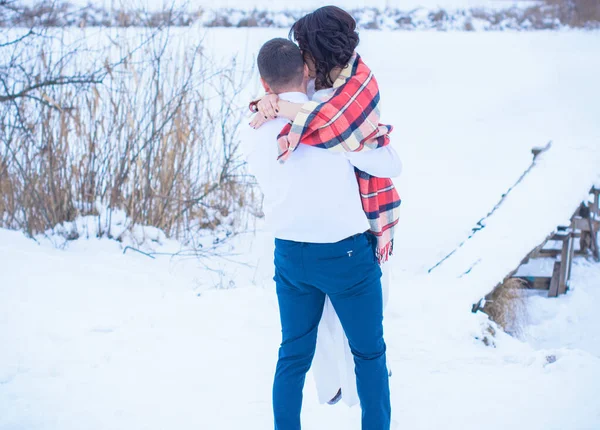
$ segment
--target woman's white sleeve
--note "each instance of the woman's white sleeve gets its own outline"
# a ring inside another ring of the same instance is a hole
[[[371,150],[366,150],[355,152],[345,152],[344,154],[353,166],[373,176],[383,178],[391,178],[399,176],[402,170],[402,163],[397,153],[391,145]]]

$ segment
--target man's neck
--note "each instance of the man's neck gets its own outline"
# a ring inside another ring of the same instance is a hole
[[[281,100],[293,103],[298,103],[302,104],[308,101],[308,96],[306,93],[299,91],[288,91],[277,94]],[[291,117],[295,117],[295,113],[293,114],[287,110],[285,106],[280,106],[282,115],[290,115]],[[285,116],[288,118],[290,117]]]
[[[278,89],[277,94],[286,93],[302,93],[306,94],[307,92],[307,87],[305,86],[299,86],[301,87],[296,87],[282,88]]]

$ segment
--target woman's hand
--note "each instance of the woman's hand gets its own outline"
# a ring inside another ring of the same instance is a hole
[[[253,129],[257,129],[261,127],[264,124],[270,120],[265,117],[265,116],[259,113],[256,113],[249,124]]]
[[[258,111],[249,124],[254,128],[258,128],[267,122],[275,118],[285,118],[293,122],[297,115],[301,110],[303,103],[294,103],[283,100],[280,100],[278,96],[273,94],[268,94],[257,102],[255,102],[256,110]]]
[[[279,98],[277,94],[268,94],[261,98],[257,105],[258,113],[267,119],[270,120],[277,118],[279,112],[279,108],[278,101],[279,103]]]
[[[257,113],[252,119],[250,123],[250,126],[255,129],[259,128],[261,126],[268,121],[269,121],[278,117],[279,109],[278,103],[280,98],[275,94],[268,94],[261,98],[255,105]]]

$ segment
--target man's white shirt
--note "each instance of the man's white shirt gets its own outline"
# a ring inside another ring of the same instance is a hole
[[[277,161],[278,150],[276,139],[287,120],[275,119],[254,130],[247,126],[242,135],[242,149],[246,156],[250,172],[255,176],[264,194],[263,208],[268,226],[276,238],[301,242],[324,243],[333,243],[352,235],[366,231],[369,225],[361,203],[354,166],[372,175],[382,177],[394,177],[400,174],[401,164],[397,154],[390,145],[378,149],[353,153],[339,153],[300,144],[295,151],[283,165]],[[349,407],[359,402],[357,391],[353,357],[343,329],[329,298],[327,298],[317,333],[317,344],[312,366],[320,404],[331,400],[341,386],[343,394],[342,399]],[[284,93],[279,95],[281,99],[299,103],[309,101],[305,93]],[[382,285],[385,303],[389,285],[387,279],[387,267],[382,267]],[[314,99],[328,98],[325,89],[314,94]]]
[[[391,145],[373,150],[350,153],[339,153],[300,144],[283,165],[278,160],[277,136],[288,120],[279,118],[268,122],[255,130],[246,125],[242,135],[242,150],[246,157],[250,173],[255,176],[264,195],[263,208],[268,228],[272,230],[276,238],[300,242],[321,243],[333,243],[369,229],[368,221],[362,207],[354,167],[378,177],[395,177],[401,173],[401,161]],[[298,92],[280,93],[280,99],[303,104],[309,100],[306,94]]]

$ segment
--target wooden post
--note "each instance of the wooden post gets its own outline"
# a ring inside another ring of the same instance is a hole
[[[548,297],[557,297],[558,295],[558,289],[560,273],[560,262],[556,261],[554,264],[552,277],[550,282],[550,286],[549,290]]]
[[[572,218],[571,229],[574,230],[578,230],[584,232],[589,231],[589,225],[588,220],[583,218],[579,216],[575,216]]]
[[[550,141],[543,147],[534,147],[531,149],[532,155],[533,153],[534,161],[541,153],[545,152],[550,149],[552,145],[552,141]]]
[[[567,287],[569,286],[569,282],[571,278],[571,274],[573,262],[575,251],[575,240],[576,238],[580,238],[581,236],[580,234],[576,232],[572,232],[571,236],[571,240],[569,256],[569,263],[566,281],[567,283]]]
[[[600,262],[600,251],[598,241],[598,232],[594,225],[598,223],[594,222],[590,217],[588,220],[591,239],[591,246],[594,257],[596,261],[596,262]]]
[[[594,196],[594,202],[592,208],[592,212],[597,216],[595,217],[600,217],[600,188],[593,187],[591,191],[591,192]]]
[[[570,257],[571,255],[572,237],[570,233],[563,241],[561,256],[559,278],[558,286],[557,295],[564,294],[566,291],[566,287],[570,266],[571,262]]]

